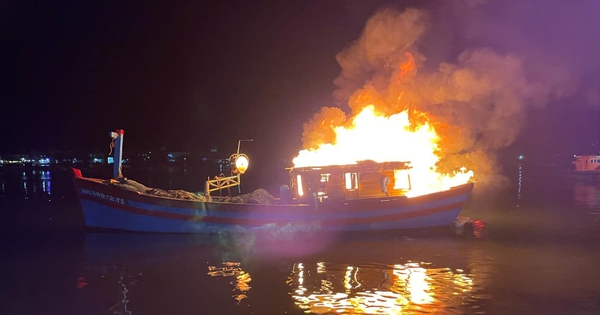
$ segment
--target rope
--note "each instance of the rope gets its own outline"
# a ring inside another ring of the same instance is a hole
[[[117,138],[113,138],[109,146],[110,150],[108,155],[110,156],[112,154],[115,143],[115,139]]]

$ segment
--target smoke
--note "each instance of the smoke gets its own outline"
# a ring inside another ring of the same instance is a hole
[[[306,149],[311,149],[318,148],[319,144],[326,143],[331,143],[335,141],[336,135],[334,131],[334,128],[343,124],[346,120],[346,115],[340,108],[332,107],[323,107],[320,111],[315,114],[309,122],[304,124],[303,129],[304,129],[302,137],[303,147]]]
[[[342,70],[341,74],[334,82],[340,89],[334,93],[337,98],[345,99],[367,80],[383,85],[389,79],[388,72],[401,63],[405,52],[412,48],[428,27],[426,11],[414,9],[408,9],[402,12],[391,9],[384,9],[373,16],[368,20],[362,35],[358,40],[337,55],[336,58]]]
[[[495,157],[498,151],[511,145],[523,129],[529,108],[540,108],[555,100],[572,95],[577,89],[578,81],[571,64],[561,59],[560,51],[548,49],[543,40],[530,41],[516,23],[503,23],[501,18],[489,18],[489,5],[487,1],[473,0],[444,3],[427,10],[412,8],[403,10],[385,9],[379,10],[368,20],[360,37],[336,56],[342,72],[334,82],[338,88],[333,94],[353,115],[369,104],[375,105],[379,111],[392,115],[408,108],[429,113],[441,138],[439,154],[441,159],[437,169],[443,172],[451,172],[463,166],[473,170],[480,182],[498,175]],[[345,112],[337,107],[322,108],[304,128],[303,139],[305,149],[314,148],[316,143],[331,142],[334,138],[333,127],[346,122]],[[598,94],[593,88],[585,92],[590,103],[598,103]]]

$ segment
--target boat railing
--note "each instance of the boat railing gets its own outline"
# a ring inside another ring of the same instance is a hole
[[[240,185],[240,174],[235,175],[226,177],[221,174],[221,176],[216,176],[212,179],[208,178],[205,185],[205,195],[207,199],[211,198],[211,192],[217,191],[221,191],[224,189],[230,189],[231,187],[235,187]],[[231,193],[229,190],[229,196]]]

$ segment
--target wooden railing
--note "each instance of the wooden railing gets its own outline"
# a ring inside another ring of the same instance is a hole
[[[210,178],[206,181],[205,190],[205,196],[210,199],[210,193],[214,191],[220,191],[223,189],[234,187],[240,185],[240,174],[232,176],[227,177],[221,176],[215,176],[215,178],[211,180]]]

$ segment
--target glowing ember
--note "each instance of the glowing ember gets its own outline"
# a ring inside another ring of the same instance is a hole
[[[405,161],[411,163],[412,168],[406,172],[410,174],[411,190],[406,194],[410,196],[416,196],[445,190],[468,182],[473,175],[472,171],[467,171],[463,168],[460,172],[448,175],[441,174],[436,171],[436,164],[439,160],[437,153],[439,136],[427,120],[420,119],[421,123],[415,127],[411,125],[407,111],[387,116],[377,113],[374,105],[363,107],[361,112],[352,119],[350,126],[338,126],[334,128],[335,136],[335,142],[321,144],[315,149],[302,150],[297,157],[293,160],[295,167],[357,164],[357,161],[370,160],[377,162]],[[400,176],[394,176],[398,179],[395,188],[405,184],[400,181]]]

